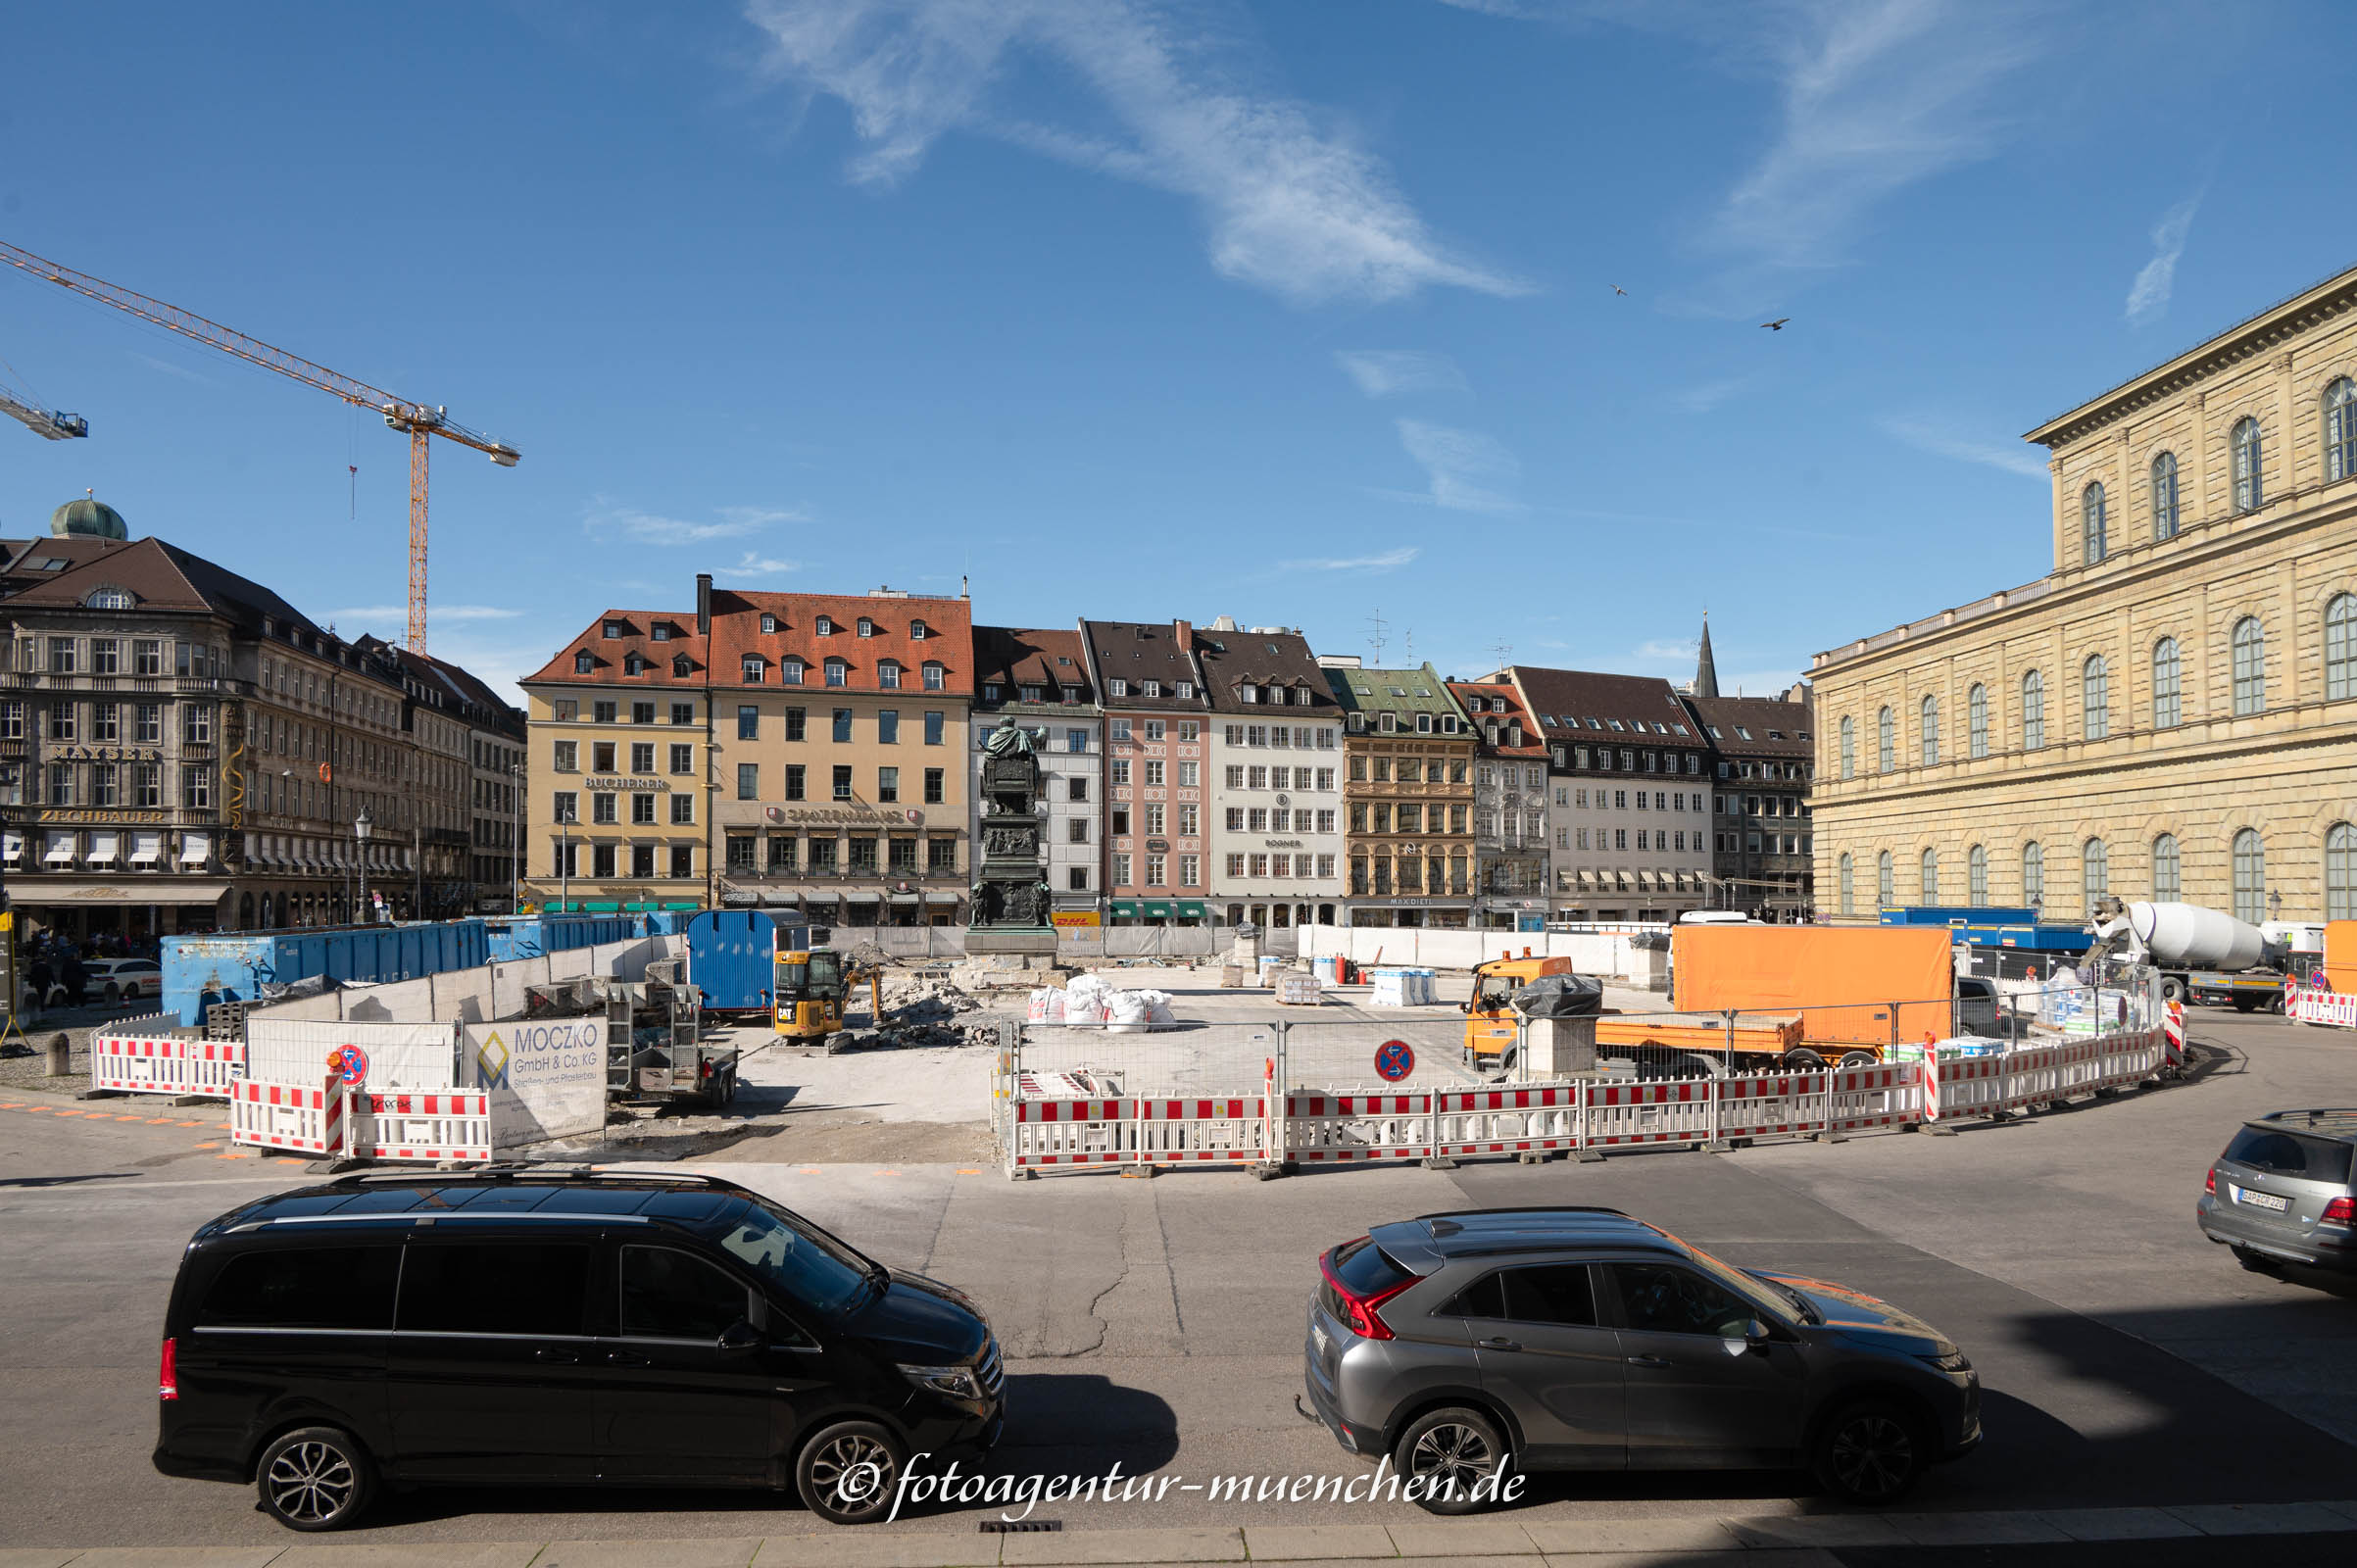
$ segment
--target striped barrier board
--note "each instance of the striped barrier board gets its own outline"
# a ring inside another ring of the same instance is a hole
[[[1580,1094],[1576,1084],[1474,1091],[1442,1091],[1434,1093],[1435,1139],[1433,1152],[1447,1156],[1562,1152],[1576,1147],[1579,1135]]]
[[[1018,1100],[1013,1106],[1011,1161],[1015,1166],[1068,1166],[1123,1162],[1135,1158],[1135,1144],[1125,1123],[1126,1101],[1112,1098]]]
[[[1285,1158],[1305,1163],[1355,1163],[1391,1159],[1427,1157],[1431,1152],[1432,1092],[1336,1093],[1298,1091],[1286,1095]]]
[[[1161,1096],[1135,1101],[1136,1158],[1145,1164],[1254,1163],[1274,1157],[1270,1122],[1271,1097],[1264,1093],[1238,1097]]]
[[[1717,1085],[1721,1107],[1718,1133],[1721,1138],[1750,1138],[1779,1135],[1804,1135],[1822,1128],[1829,1077],[1825,1071],[1748,1076],[1720,1080]]]
[[[493,1143],[489,1092],[466,1090],[437,1090],[360,1094],[353,1097],[353,1152],[360,1156],[383,1159],[444,1161],[489,1161]]]
[[[122,1093],[230,1098],[234,1084],[244,1075],[245,1054],[242,1042],[180,1039],[172,1036],[99,1032],[90,1037],[92,1088]]]
[[[2307,1024],[2345,1028],[2357,1028],[2357,995],[2338,993],[2311,985],[2301,987],[2286,1002],[2286,1012],[2294,1021]]]
[[[344,1095],[330,1093],[322,1086],[306,1086],[242,1080],[235,1085],[231,1099],[231,1142],[265,1148],[324,1154],[342,1149]]]
[[[1686,1079],[1644,1083],[1615,1083],[1592,1086],[1586,1091],[1583,1147],[1594,1148],[1709,1142],[1713,1136],[1714,1090],[1723,1080]]]

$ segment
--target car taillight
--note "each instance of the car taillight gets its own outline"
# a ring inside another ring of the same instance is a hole
[[[1372,1295],[1363,1295],[1355,1292],[1342,1280],[1333,1267],[1330,1253],[1319,1260],[1323,1276],[1342,1303],[1350,1329],[1355,1336],[1375,1340],[1391,1340],[1396,1337],[1378,1314],[1377,1308],[1418,1282],[1414,1276]]]
[[[178,1396],[176,1369],[176,1340],[171,1336],[162,1340],[159,1370],[159,1399],[166,1401],[177,1400]]]
[[[2212,1167],[2205,1176],[2205,1194],[2215,1195],[2217,1188],[2215,1167]]]
[[[2346,1226],[2357,1225],[2357,1199],[2346,1196],[2331,1199],[2320,1217],[2319,1223]]]

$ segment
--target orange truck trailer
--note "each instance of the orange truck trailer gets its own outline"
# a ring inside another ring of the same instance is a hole
[[[1767,1014],[1796,1023],[1798,1037],[1786,1045],[1781,1055],[1794,1066],[1871,1060],[1901,1041],[1947,1037],[1955,1032],[1955,972],[1951,933],[1944,927],[1846,927],[1761,925],[1680,925],[1673,930],[1673,1005],[1679,1010]]]

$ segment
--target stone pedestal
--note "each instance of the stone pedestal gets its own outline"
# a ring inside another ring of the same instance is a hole
[[[1016,969],[1044,969],[1056,967],[1058,940],[1055,930],[1039,931],[972,929],[968,932],[965,943],[967,962],[981,967]]]
[[[1593,1017],[1569,1018],[1535,1018],[1528,1021],[1526,1041],[1530,1058],[1527,1071],[1536,1076],[1552,1076],[1594,1072],[1596,1061],[1596,1019]]]

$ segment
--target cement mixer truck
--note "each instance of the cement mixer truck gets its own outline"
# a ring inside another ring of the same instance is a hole
[[[2160,970],[2164,999],[2234,1005],[2238,1011],[2282,1010],[2283,977],[2290,964],[2287,944],[2270,941],[2258,927],[2222,912],[2185,903],[2133,903],[2092,926],[2096,942],[2091,954],[2118,954]]]

